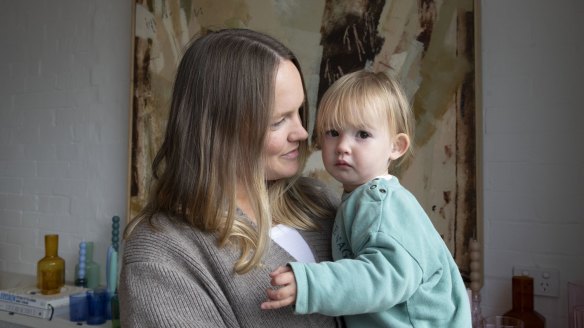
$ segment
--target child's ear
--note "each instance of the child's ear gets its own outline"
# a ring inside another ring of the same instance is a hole
[[[390,160],[395,160],[399,158],[405,154],[409,148],[410,144],[410,140],[409,136],[403,133],[399,133],[393,138],[393,142],[392,147],[390,154]]]

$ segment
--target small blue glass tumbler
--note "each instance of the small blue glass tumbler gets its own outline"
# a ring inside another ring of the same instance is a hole
[[[100,325],[106,322],[106,308],[108,301],[108,294],[107,289],[99,287],[92,290],[87,291],[88,312],[87,321],[87,325]]]
[[[86,292],[81,292],[79,293],[71,294],[69,297],[69,313],[70,321],[77,322],[83,322],[87,320],[88,309],[87,294]]]

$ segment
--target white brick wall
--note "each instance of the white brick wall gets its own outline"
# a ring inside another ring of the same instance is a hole
[[[568,327],[567,314],[567,281],[584,280],[584,166],[584,130],[581,126],[584,121],[584,106],[581,101],[584,89],[583,36],[584,1],[578,0],[561,0],[553,3],[545,0],[482,0],[482,35],[484,110],[484,122],[485,272],[486,278],[483,293],[483,311],[485,315],[500,314],[511,308],[511,278],[514,265],[535,266],[560,269],[561,289],[559,298],[535,297],[535,309],[547,318],[547,327]]]
[[[0,270],[35,274],[36,263],[44,254],[44,233],[56,233],[60,235],[60,255],[66,260],[67,279],[72,280],[78,244],[82,239],[98,241],[95,257],[104,270],[106,249],[111,237],[111,216],[116,215],[125,216],[128,116],[130,82],[131,2],[114,0],[57,0],[43,1],[21,0],[0,0],[0,128]]]
[[[127,151],[130,32],[130,1],[106,0],[18,0],[0,0],[0,200],[0,269],[33,274],[36,260],[42,256],[42,236],[49,231],[61,234],[61,253],[71,269],[80,239],[101,240],[96,258],[103,263],[105,247],[109,239],[111,215],[124,214]],[[550,267],[560,269],[562,289],[559,298],[536,297],[536,310],[545,315],[549,328],[567,327],[567,281],[584,280],[584,154],[582,150],[584,109],[581,103],[584,49],[583,29],[584,3],[580,0],[482,0],[483,42],[485,240],[485,286],[483,290],[483,314],[501,314],[511,307],[511,278],[513,265]],[[67,277],[71,280],[73,273],[69,269]]]

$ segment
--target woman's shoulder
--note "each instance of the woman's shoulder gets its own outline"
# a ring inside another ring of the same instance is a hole
[[[131,241],[146,238],[167,238],[176,235],[178,236],[185,233],[188,229],[186,223],[165,214],[156,214],[149,218],[145,217],[136,218],[136,222],[130,222],[129,227],[130,229],[126,237],[127,241]]]
[[[125,238],[123,252],[124,262],[154,262],[178,260],[188,254],[197,253],[199,248],[202,248],[203,244],[213,243],[213,236],[206,234],[182,221],[163,214],[158,214],[153,216],[150,220],[144,219],[136,223],[132,230]]]

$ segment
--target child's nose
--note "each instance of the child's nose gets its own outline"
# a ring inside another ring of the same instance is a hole
[[[336,148],[337,155],[338,154],[342,154],[349,153],[350,151],[350,144],[348,138],[347,138],[343,136],[339,136],[338,141]]]

